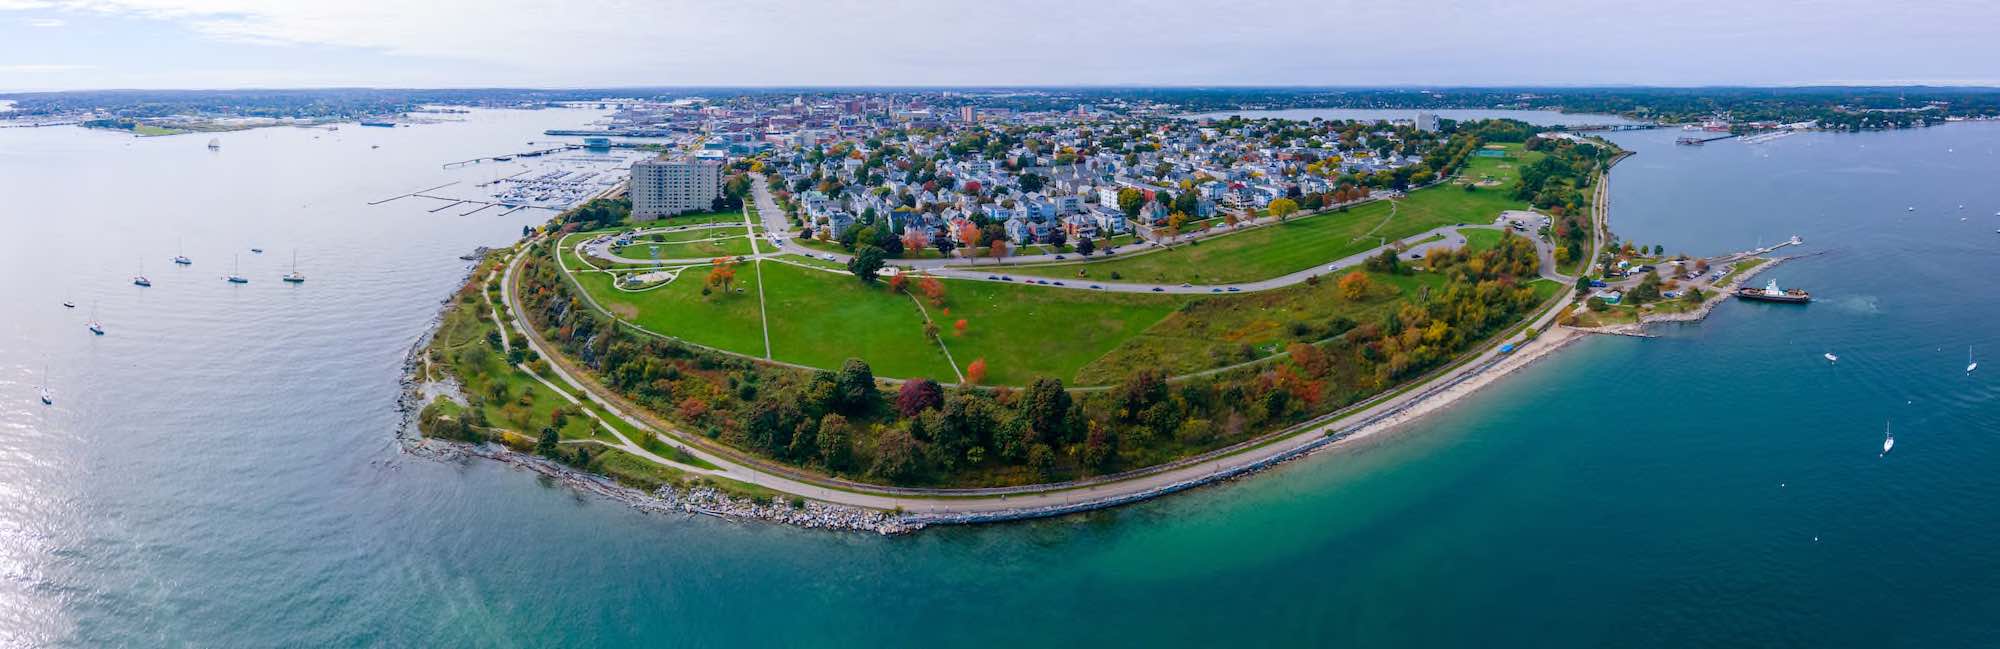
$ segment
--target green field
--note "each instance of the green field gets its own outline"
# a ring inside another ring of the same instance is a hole
[[[1492,249],[1497,246],[1502,236],[1501,230],[1482,228],[1466,228],[1458,231],[1466,240],[1466,246],[1474,252],[1481,252]]]
[[[487,334],[496,330],[491,318],[479,317],[477,310],[481,303],[453,303],[431,346],[432,355],[459,381],[463,393],[481,397],[482,408],[490,426],[513,431],[532,438],[552,423],[551,411],[570,406],[568,401],[518,368],[510,366],[500,352],[487,342]],[[565,439],[610,438],[585,415],[567,417],[558,434]]]
[[[759,357],[764,354],[761,319],[758,308],[756,271],[748,265],[738,265],[734,290],[727,292],[711,288],[711,295],[701,295],[709,268],[695,267],[685,270],[679,279],[660,287],[640,292],[626,292],[613,289],[611,275],[604,273],[576,273],[577,282],[605,309],[650,331],[680,338],[699,344]]]
[[[765,263],[763,269],[772,348],[776,359],[823,368],[837,368],[849,357],[865,358],[878,375],[894,377],[931,377],[948,383],[957,380],[939,347],[924,336],[922,315],[909,296],[891,293],[882,282],[866,286],[850,274],[814,271],[787,264]]]
[[[1012,273],[1065,278],[1085,277],[1109,280],[1115,271],[1122,280],[1167,283],[1219,284],[1260,280],[1304,270],[1375,248],[1385,240],[1400,240],[1437,227],[1461,223],[1490,223],[1504,210],[1525,208],[1526,204],[1508,197],[1506,188],[1518,180],[1518,166],[1537,154],[1524,154],[1511,144],[1518,157],[1506,159],[1478,158],[1466,165],[1471,177],[1494,176],[1503,186],[1479,188],[1469,192],[1457,184],[1445,184],[1419,190],[1400,200],[1369,202],[1343,212],[1324,213],[1175,246],[1170,250],[1146,252],[1131,250],[1118,257],[1087,262],[1011,268]]]
[[[612,254],[633,259],[655,259],[653,249],[657,247],[657,259],[708,259],[727,256],[746,256],[752,254],[751,242],[740,234],[734,236],[722,235],[716,231],[709,231],[707,236],[695,241],[680,243],[654,243],[650,241],[637,241],[632,245],[612,248]],[[718,236],[728,236],[728,238],[714,238]]]
[[[1121,346],[1167,316],[1192,298],[1181,295],[1110,293],[976,281],[946,281],[949,317],[932,307],[932,316],[941,322],[944,340],[961,366],[983,357],[988,361],[988,384],[1025,385],[1037,376],[1053,376],[1075,385],[1080,369]],[[966,335],[954,336],[952,323],[961,318],[968,322]]]

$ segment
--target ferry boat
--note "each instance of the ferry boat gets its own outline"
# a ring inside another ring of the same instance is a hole
[[[1735,294],[1738,298],[1761,301],[1788,303],[1806,303],[1812,301],[1809,292],[1799,289],[1781,289],[1775,280],[1771,280],[1764,289],[1745,287],[1738,289]]]

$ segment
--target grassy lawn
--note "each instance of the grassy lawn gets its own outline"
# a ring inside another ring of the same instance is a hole
[[[1329,212],[1210,238],[1193,245],[1181,244],[1170,250],[1147,253],[1090,262],[1014,268],[1018,274],[1071,278],[1084,271],[1087,277],[1108,280],[1115,271],[1125,280],[1170,283],[1218,284],[1265,279],[1303,270],[1371,249],[1388,240],[1403,239],[1437,227],[1460,223],[1490,223],[1504,210],[1525,208],[1527,204],[1509,198],[1507,189],[1517,182],[1519,165],[1530,163],[1541,154],[1518,151],[1518,145],[1509,145],[1517,157],[1505,159],[1475,158],[1465,170],[1473,179],[1489,175],[1502,184],[1468,191],[1458,184],[1446,184],[1415,191],[1392,205],[1390,201],[1375,201],[1350,208],[1347,212]]]
[[[1269,356],[1293,341],[1314,341],[1325,337],[1327,322],[1338,315],[1359,323],[1378,322],[1389,309],[1418,293],[1420,286],[1441,287],[1445,278],[1436,274],[1393,275],[1369,273],[1375,290],[1359,301],[1346,300],[1331,280],[1316,286],[1303,283],[1272,291],[1199,299],[1179,309],[1123,345],[1084,367],[1078,374],[1079,384],[1106,384],[1116,382],[1139,368],[1158,367],[1177,375]],[[1303,335],[1294,332],[1294,323],[1307,327]],[[1248,357],[1241,353],[1246,345],[1252,351]]]
[[[740,227],[709,227],[684,230],[646,234],[635,239],[635,244],[644,243],[679,243],[736,236],[740,237],[744,234]]]
[[[756,271],[748,265],[738,265],[734,288],[742,290],[725,293],[717,289],[705,296],[701,294],[708,268],[696,267],[685,270],[680,278],[659,288],[640,292],[625,292],[614,289],[610,275],[603,273],[576,273],[577,282],[604,308],[649,330],[704,345],[761,357],[764,351],[761,321],[758,308]]]
[[[1502,232],[1496,229],[1474,228],[1465,228],[1457,231],[1465,238],[1467,247],[1476,253],[1492,249],[1497,246],[1502,237]]]
[[[164,136],[181,134],[191,132],[186,130],[162,127],[142,123],[135,126],[132,131],[135,135],[143,137]]]
[[[864,358],[878,375],[897,377],[930,377],[954,383],[956,378],[939,347],[924,336],[919,308],[908,296],[891,293],[883,282],[865,286],[852,276],[815,271],[784,264],[762,264],[774,359],[823,368],[838,368],[848,357]]]
[[[681,243],[664,243],[636,242],[632,245],[613,248],[613,254],[634,259],[653,259],[653,248],[657,246],[659,259],[692,259],[731,256],[746,256],[752,253],[750,241],[740,234],[729,238],[713,239],[717,232],[710,232],[710,240]]]
[[[1053,376],[1077,385],[1079,370],[1163,319],[1191,298],[1180,295],[1109,293],[975,281],[946,281],[948,316],[934,306],[930,310],[944,331],[943,338],[961,367],[982,356],[988,363],[988,384],[1025,385],[1037,376]],[[969,322],[965,336],[953,335],[953,323],[960,318]]]
[[[641,227],[662,227],[680,225],[715,223],[741,223],[744,219],[744,213],[739,211],[728,211],[724,212],[710,212],[690,213],[649,221],[644,221],[633,223]]]
[[[508,365],[502,354],[487,342],[486,335],[496,329],[491,319],[478,317],[476,304],[457,303],[447,315],[431,348],[436,358],[458,379],[465,394],[478,396],[483,400],[482,409],[491,426],[513,430],[532,437],[552,423],[551,412],[557,408],[569,406],[569,402],[519,369]],[[565,439],[584,439],[605,435],[587,416],[567,417],[558,434]]]

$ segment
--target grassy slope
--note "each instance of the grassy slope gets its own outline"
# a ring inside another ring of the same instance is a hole
[[[708,296],[700,295],[708,269],[704,267],[690,268],[677,280],[659,288],[641,292],[625,292],[612,289],[612,278],[604,273],[577,273],[577,279],[601,306],[651,331],[682,338],[695,343],[761,357],[764,351],[762,329],[757,300],[757,274],[749,265],[738,265],[734,287],[743,292],[714,290]]]
[[[775,359],[824,368],[837,368],[849,357],[865,358],[877,374],[894,377],[931,377],[955,381],[956,377],[937,345],[924,337],[918,307],[907,296],[889,293],[885,284],[864,285],[851,275],[809,270],[786,264],[768,263],[762,265]]]
[[[1190,298],[1181,296],[1119,293],[1114,294],[974,281],[948,281],[946,304],[951,313],[947,317],[933,306],[932,315],[944,330],[945,341],[962,367],[981,357],[987,359],[989,384],[1025,385],[1038,375],[1053,376],[1075,385],[1079,370],[1161,320]],[[966,335],[954,336],[952,323],[961,318],[969,321]]]
[[[1508,198],[1507,190],[1518,178],[1518,167],[1541,155],[1517,151],[1517,157],[1504,159],[1478,158],[1467,164],[1466,175],[1475,179],[1489,175],[1502,182],[1501,187],[1487,187],[1468,192],[1454,183],[1419,190],[1397,202],[1391,219],[1389,201],[1370,202],[1343,213],[1326,213],[1208,239],[1196,245],[1180,245],[1171,250],[1076,264],[1036,266],[1010,269],[1017,274],[1072,278],[1082,269],[1092,278],[1108,279],[1115,270],[1124,280],[1205,284],[1252,281],[1300,271],[1374,248],[1384,239],[1400,239],[1452,223],[1490,223],[1502,210],[1526,208],[1524,203]]]

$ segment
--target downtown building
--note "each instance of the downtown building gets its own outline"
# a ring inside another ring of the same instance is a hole
[[[723,183],[722,162],[717,160],[652,158],[635,162],[631,169],[629,194],[632,202],[632,218],[636,221],[646,221],[685,213],[706,211],[712,208],[714,200],[722,196]]]

